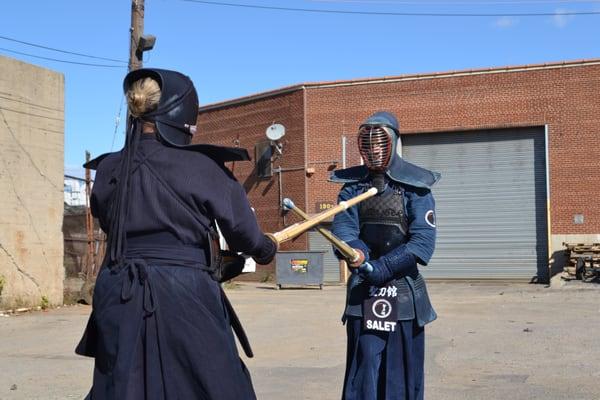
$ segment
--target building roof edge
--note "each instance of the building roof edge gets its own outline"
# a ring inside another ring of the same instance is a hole
[[[291,93],[298,90],[356,85],[390,83],[404,81],[447,78],[475,75],[520,72],[548,69],[566,68],[596,65],[600,65],[600,58],[587,59],[557,62],[534,64],[473,69],[417,74],[408,74],[392,76],[387,76],[375,78],[364,78],[345,80],[314,82],[309,82],[292,85],[268,91],[256,93],[241,97],[213,103],[199,107],[199,113],[204,112],[249,102],[265,98],[274,97],[279,95]]]

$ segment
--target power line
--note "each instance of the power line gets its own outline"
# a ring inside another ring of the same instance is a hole
[[[179,0],[181,1],[209,5],[256,9],[298,12],[332,14],[362,15],[383,16],[401,16],[424,17],[535,17],[554,16],[558,15],[567,16],[600,15],[600,11],[570,11],[550,12],[528,13],[445,13],[423,12],[388,12],[366,11],[355,11],[343,10],[321,9],[297,8],[285,7],[265,6],[250,4],[232,3],[198,0]]]
[[[47,60],[64,63],[80,65],[87,66],[99,67],[116,68],[123,68],[126,66],[120,65],[97,64],[91,63],[85,63],[58,59],[46,57],[25,53],[4,48],[0,47],[0,51],[3,51],[20,55],[41,59]]]
[[[84,57],[102,60],[109,61],[117,62],[127,64],[127,62],[123,60],[102,57],[81,53],[64,50],[45,46],[12,38],[0,35],[0,39],[14,42],[24,44],[30,46],[57,52],[79,56]]]
[[[399,5],[420,5],[424,6],[433,5],[533,5],[556,4],[596,4],[600,3],[600,0],[522,0],[480,1],[475,0],[471,1],[436,1],[422,0],[424,1],[388,0],[375,0],[371,1],[367,0],[309,0],[307,1],[318,3],[336,3],[359,4],[372,4]]]
[[[115,127],[112,140],[111,147],[111,151],[113,151],[114,144],[119,125],[121,120],[121,116],[124,99],[124,95],[122,95],[121,98],[119,109],[118,113],[115,119]]]
[[[6,127],[13,139],[13,142],[17,144],[21,148],[22,152],[26,154],[30,161],[32,165],[43,179],[49,182],[51,186],[58,190],[62,190],[62,188],[57,187],[42,171],[37,165],[34,161],[34,159],[31,155],[18,139],[8,122],[7,118],[4,114],[3,110],[9,110],[5,108],[0,108],[0,116]],[[9,173],[9,177],[12,179],[10,172]],[[12,109],[8,111],[13,111]],[[16,188],[15,190],[15,195],[16,193]],[[13,190],[14,186],[13,184]]]
[[[77,177],[72,175],[64,174],[64,177],[67,178],[79,181],[86,182],[86,179],[84,178]],[[94,182],[93,178],[92,180],[89,180],[93,183]]]
[[[19,103],[27,105],[34,107],[52,111],[62,112],[65,110],[56,108],[48,107],[40,105],[26,101],[17,99],[10,97],[3,96],[4,92],[0,92],[0,99]]]
[[[64,122],[64,118],[58,118],[46,116],[38,114],[31,113],[8,108],[1,106],[0,107],[0,112],[2,112],[2,110],[29,116],[47,119],[56,121],[60,122]]]

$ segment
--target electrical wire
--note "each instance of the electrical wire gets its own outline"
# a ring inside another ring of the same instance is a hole
[[[28,157],[34,169],[38,172],[40,176],[56,189],[62,191],[63,188],[60,188],[45,175],[35,162],[32,156],[18,139],[17,135],[16,135],[8,122],[7,118],[4,114],[3,110],[13,111],[15,110],[9,110],[5,108],[0,108],[0,116],[9,133],[13,137],[13,142],[17,144],[21,149],[24,154]],[[9,171],[9,177],[12,182],[12,177]],[[14,192],[18,196],[16,190],[13,185]],[[52,117],[48,119],[53,119]],[[34,227],[35,230],[35,224]]]
[[[365,0],[308,0],[306,1],[317,3],[367,4],[404,5],[420,5],[424,6],[433,5],[475,5],[479,6],[494,5],[534,5],[557,4],[596,4],[600,3],[600,0],[522,0],[488,1],[479,1],[475,0],[471,1],[430,1],[426,0],[420,1],[390,0],[375,0],[371,1]]]
[[[299,8],[286,7],[266,6],[250,4],[218,2],[214,1],[194,0],[181,0],[179,1],[208,5],[233,7],[253,9],[312,13],[335,14],[360,15],[383,16],[401,16],[424,17],[544,17],[560,15],[563,16],[569,16],[600,15],[600,11],[572,11],[525,13],[451,13],[419,12],[388,12],[366,11],[335,10],[329,9],[321,9]]]
[[[0,106],[0,111],[5,110],[3,111],[8,111],[19,114],[35,117],[42,118],[50,120],[52,120],[60,122],[64,122],[64,118],[58,118],[46,116],[43,115],[30,113],[13,109]]]
[[[124,99],[124,95],[122,95],[121,98],[119,109],[118,113],[115,119],[115,127],[112,140],[111,147],[111,153],[113,150],[116,136],[117,132],[121,119],[122,107],[123,107]]]
[[[73,55],[101,60],[117,62],[127,64],[127,61],[116,59],[102,57],[81,53],[64,50],[45,46],[12,38],[0,35],[0,39],[27,45],[30,46],[48,50]]]
[[[100,67],[111,68],[126,68],[126,66],[122,65],[95,64],[93,63],[85,63],[73,61],[57,59],[53,58],[40,56],[21,52],[0,47],[0,51],[2,51],[16,54],[35,58],[64,63],[71,64],[86,66]]]
[[[63,112],[65,110],[56,108],[48,107],[40,105],[26,101],[17,99],[11,97],[3,96],[4,93],[0,91],[0,99],[19,103],[31,106],[37,108],[39,108],[51,111]]]

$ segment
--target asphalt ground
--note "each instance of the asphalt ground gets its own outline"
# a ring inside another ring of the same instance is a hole
[[[440,318],[426,327],[426,399],[441,400],[545,399],[600,400],[600,285],[576,282],[550,287],[517,283],[485,282],[429,282],[429,292]],[[340,399],[345,357],[345,331],[340,321],[345,292],[343,286],[327,286],[322,290],[311,288],[290,288],[279,290],[268,284],[242,284],[226,290],[245,326],[254,348],[255,358],[245,360],[251,372],[258,398],[267,400]],[[93,361],[75,355],[73,350],[85,326],[90,307],[80,305],[51,310],[0,317],[0,399],[82,399],[91,384]]]

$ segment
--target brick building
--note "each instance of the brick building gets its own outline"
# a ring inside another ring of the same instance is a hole
[[[340,186],[326,181],[332,169],[360,164],[360,157],[356,148],[356,134],[359,124],[375,110],[393,111],[400,120],[404,157],[417,164],[443,173],[442,181],[434,188],[438,217],[438,239],[436,253],[425,273],[429,277],[452,278],[510,278],[547,280],[551,263],[557,261],[564,242],[600,242],[600,208],[597,201],[600,190],[600,59],[580,61],[343,81],[302,84],[200,107],[198,141],[245,147],[253,155],[269,148],[264,130],[275,121],[286,126],[281,155],[273,151],[271,176],[261,178],[254,162],[236,163],[228,165],[245,188],[264,231],[275,231],[298,220],[281,212],[281,197],[289,197],[309,214],[335,203]],[[282,246],[284,250],[324,249],[328,247],[315,231]],[[325,273],[327,281],[338,281],[339,271],[328,253]],[[260,279],[275,267],[262,268],[253,278]]]

